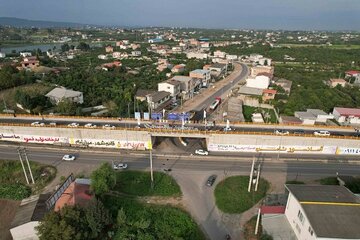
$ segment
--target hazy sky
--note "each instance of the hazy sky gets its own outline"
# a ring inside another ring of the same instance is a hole
[[[0,0],[0,17],[14,17],[38,20],[45,20],[97,24],[105,24],[125,26],[165,26],[188,27],[227,28],[287,29],[305,29],[310,30],[317,29],[340,30],[360,30],[360,0]]]

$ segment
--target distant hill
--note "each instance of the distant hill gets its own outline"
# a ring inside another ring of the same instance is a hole
[[[67,22],[55,22],[51,21],[31,20],[23,19],[19,18],[7,17],[0,17],[0,25],[7,26],[17,27],[22,28],[20,27],[27,28],[33,27],[40,28],[61,28],[66,27],[75,28],[87,26],[88,25],[83,24]]]

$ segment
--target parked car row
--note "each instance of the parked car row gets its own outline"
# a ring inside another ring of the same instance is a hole
[[[316,136],[329,136],[331,135],[329,131],[323,130],[317,130],[312,133]],[[289,131],[282,129],[278,129],[273,132],[277,135],[289,135],[290,133]],[[293,134],[305,134],[305,131],[303,130],[295,130],[294,129]]]
[[[41,127],[45,127],[47,125],[45,123],[41,122],[33,122],[32,121],[31,126]],[[51,126],[56,126],[56,123],[54,122],[52,122],[48,124]]]

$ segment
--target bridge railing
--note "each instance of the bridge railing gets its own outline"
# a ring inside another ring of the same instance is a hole
[[[187,129],[178,129],[156,128],[147,128],[125,127],[117,127],[110,129],[105,129],[101,126],[98,126],[90,128],[83,126],[74,127],[70,127],[66,125],[57,125],[35,126],[30,124],[20,123],[0,123],[0,126],[19,127],[29,127],[43,129],[49,128],[74,129],[72,130],[81,129],[93,130],[116,131],[114,130],[121,131],[138,131],[150,133],[155,133],[167,135],[178,134],[201,135],[209,135],[218,134],[227,135],[225,134],[234,135],[264,135],[282,137],[286,137],[290,136],[295,137],[302,137],[315,138],[313,137],[322,138],[349,139],[356,140],[360,140],[360,138],[353,136],[339,136],[335,135],[325,136],[316,136],[312,134],[300,134],[290,133],[286,135],[281,136],[273,132],[268,132],[246,131],[231,131],[209,130]]]

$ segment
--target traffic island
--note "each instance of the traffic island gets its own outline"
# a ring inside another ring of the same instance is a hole
[[[242,213],[256,205],[260,200],[264,198],[269,188],[269,184],[264,178],[260,178],[257,191],[251,190],[251,192],[248,192],[249,178],[248,176],[231,176],[222,181],[216,186],[215,191],[215,198],[217,207],[224,213],[238,214]]]

